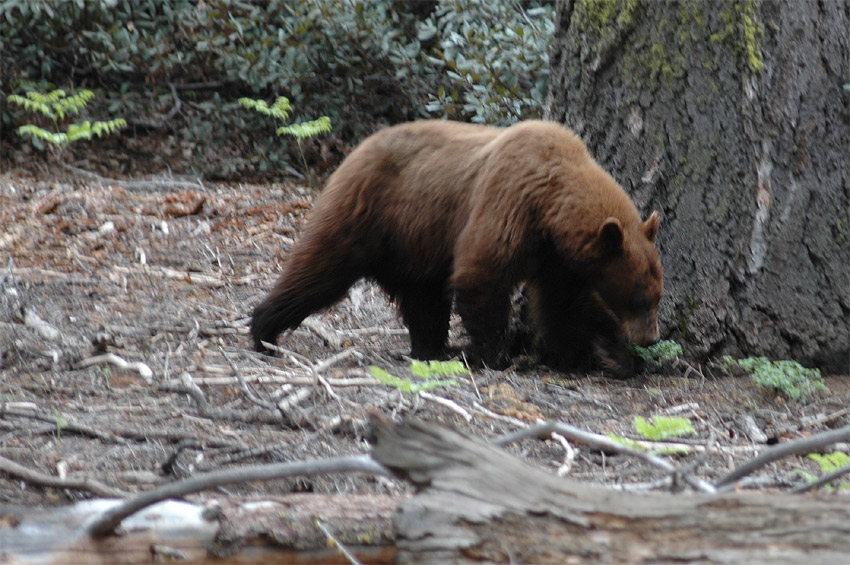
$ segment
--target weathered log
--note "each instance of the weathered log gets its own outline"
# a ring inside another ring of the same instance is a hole
[[[389,563],[394,558],[391,519],[399,498],[386,496],[293,494],[285,496],[256,499],[224,499],[204,505],[171,500],[153,505],[123,521],[121,534],[100,538],[89,537],[88,525],[110,508],[118,504],[118,500],[92,500],[61,508],[35,509],[0,507],[0,564],[23,563],[56,564],[78,563],[111,565],[168,562],[187,564],[200,563],[350,563],[328,536],[328,532],[362,563]]]
[[[696,562],[705,563],[838,563],[850,556],[850,505],[846,497],[732,493],[723,495],[632,494],[562,479],[533,468],[494,446],[452,431],[416,421],[398,426],[378,422],[373,457],[400,476],[410,480],[419,488],[416,496],[401,503],[395,522],[397,561],[421,563],[470,562],[597,563]]]
[[[119,501],[97,500],[57,509],[13,509],[0,506],[0,563],[143,563],[176,558],[183,562],[344,563],[349,560],[333,545],[339,543],[363,563],[411,562],[422,563],[469,562],[645,563],[681,561],[707,563],[840,563],[850,552],[850,505],[846,496],[751,494],[697,495],[633,494],[558,478],[532,467],[492,445],[434,425],[413,421],[398,425],[377,420],[373,458],[399,476],[410,480],[419,490],[413,498],[360,495],[297,494],[253,500],[225,499],[203,505],[174,501],[161,502],[121,521],[121,534],[98,538],[89,535],[93,521],[102,519]]]

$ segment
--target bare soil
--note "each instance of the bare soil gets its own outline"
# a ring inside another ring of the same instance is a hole
[[[372,364],[401,377],[407,376],[409,341],[396,312],[378,289],[366,282],[356,285],[345,300],[279,340],[288,352],[272,357],[253,353],[246,330],[251,310],[273,284],[311,206],[315,192],[303,186],[202,184],[195,189],[166,185],[140,188],[74,176],[61,169],[49,173],[22,171],[0,174],[0,456],[45,475],[101,481],[114,494],[128,494],[195,473],[247,464],[302,460],[368,452],[367,423],[370,412],[397,419],[410,415],[459,428],[478,437],[492,437],[542,419],[561,421],[598,433],[614,433],[640,440],[632,425],[636,417],[669,414],[689,417],[697,434],[676,441],[702,446],[715,437],[717,450],[708,456],[676,455],[678,465],[696,464],[695,474],[711,482],[764,448],[764,439],[751,439],[742,422],[749,415],[770,441],[785,441],[850,423],[844,408],[850,405],[847,374],[826,377],[830,392],[805,403],[792,402],[742,376],[727,376],[718,366],[679,360],[653,373],[618,382],[599,373],[563,374],[525,363],[504,371],[480,370],[425,395],[413,395],[374,381],[368,373]],[[566,475],[582,481],[635,487],[662,479],[658,471],[630,458],[609,456],[580,447]],[[409,488],[398,481],[362,476],[330,476],[244,485],[224,491],[232,495],[294,492],[399,493]],[[84,489],[54,489],[0,471],[0,504],[49,506],[105,494]],[[814,461],[791,457],[760,470],[755,488],[778,488],[804,481],[799,472],[821,473]],[[562,442],[525,440],[508,449],[536,466],[555,472],[565,460]],[[459,320],[452,319],[451,344],[461,350],[466,340]],[[110,352],[121,361],[89,360]]]

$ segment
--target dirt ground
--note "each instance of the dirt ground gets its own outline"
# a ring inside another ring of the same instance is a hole
[[[513,431],[539,419],[565,422],[599,434],[613,433],[637,439],[633,419],[658,414],[688,416],[697,434],[675,441],[702,447],[714,436],[717,449],[710,455],[672,456],[676,465],[696,464],[696,474],[711,482],[764,448],[765,439],[746,430],[748,416],[770,441],[783,441],[850,424],[850,376],[838,375],[825,379],[831,392],[804,404],[789,401],[741,376],[724,375],[719,367],[678,360],[660,372],[618,382],[598,374],[559,374],[540,367],[474,371],[472,375],[418,397],[372,380],[368,368],[373,364],[397,376],[407,376],[408,337],[394,309],[374,286],[360,282],[340,304],[314,317],[279,341],[290,352],[271,357],[252,352],[246,326],[251,310],[273,284],[311,206],[314,191],[295,185],[157,184],[121,186],[59,171],[50,172],[6,171],[0,179],[0,456],[46,476],[98,480],[106,489],[55,489],[0,471],[0,505],[52,506],[90,497],[127,494],[195,473],[242,465],[299,460],[369,452],[365,429],[371,412],[397,419],[410,415],[450,425],[484,438]],[[641,489],[662,478],[658,471],[627,457],[606,455],[578,446],[578,453],[565,475],[583,481]],[[361,476],[329,476],[231,486],[224,493],[233,495],[294,492],[399,493],[408,487],[398,481]],[[805,481],[798,470],[821,474],[814,461],[791,457],[761,469],[751,487],[778,488]],[[525,440],[508,449],[533,464],[555,472],[565,460],[562,442]],[[465,338],[459,319],[452,319],[451,344],[462,348]]]

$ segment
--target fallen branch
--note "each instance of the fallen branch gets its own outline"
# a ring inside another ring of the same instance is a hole
[[[845,500],[783,495],[694,494],[687,497],[656,493],[633,494],[559,478],[532,467],[492,445],[451,430],[416,421],[398,425],[382,421],[377,424],[373,457],[396,475],[417,485],[417,495],[402,502],[394,520],[398,563],[478,563],[482,562],[551,563],[663,563],[675,562],[728,563],[776,562],[805,564],[841,562],[850,552],[850,509]]]
[[[385,476],[389,474],[384,467],[365,455],[358,455],[321,460],[301,462],[264,465],[211,472],[182,481],[167,484],[153,489],[128,500],[108,511],[89,526],[88,531],[93,537],[103,537],[114,532],[123,519],[151,505],[171,498],[175,498],[213,488],[253,481],[274,480],[294,476],[309,476],[333,473],[365,473]]]
[[[796,455],[807,454],[824,448],[835,443],[850,441],[850,425],[845,427],[805,438],[777,445],[764,451],[758,456],[735,469],[716,483],[717,488],[728,487],[724,490],[731,489],[735,482],[769,463],[790,455]]]
[[[668,461],[643,451],[621,445],[605,436],[588,432],[566,424],[553,422],[533,426],[494,439],[493,444],[501,446],[528,437],[548,438],[552,433],[558,433],[570,439],[598,449],[633,456],[675,477],[681,476],[691,486],[696,490],[709,493],[715,492],[715,488],[711,485],[700,479],[686,475],[682,475],[680,470]]]
[[[0,456],[0,471],[23,480],[32,485],[60,489],[69,489],[93,493],[98,496],[113,497],[124,497],[129,494],[124,491],[111,487],[95,479],[89,477],[80,479],[55,477],[27,468],[4,457]]]
[[[114,354],[110,353],[82,359],[75,364],[75,368],[82,369],[95,365],[104,363],[112,365],[120,369],[132,371],[139,373],[137,374],[149,384],[153,381],[153,372],[148,365],[141,362],[128,362]]]
[[[178,270],[160,266],[142,265],[130,267],[120,265],[116,265],[112,267],[115,272],[126,275],[145,275],[184,281],[193,284],[204,285],[217,288],[227,285],[240,285],[251,284],[258,280],[258,275],[248,275],[240,277],[231,277],[214,273],[202,273]]]
[[[127,181],[104,177],[95,173],[64,163],[63,167],[77,174],[103,183],[120,186],[126,190],[131,191],[172,190],[170,189],[195,189],[206,190],[206,188],[199,179],[195,182],[191,182],[168,179],[164,179],[141,181]]]

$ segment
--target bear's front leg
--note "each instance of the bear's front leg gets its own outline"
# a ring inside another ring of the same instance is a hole
[[[511,362],[509,351],[508,328],[510,305],[508,292],[477,285],[468,286],[455,282],[456,308],[461,317],[471,341],[471,351],[472,361],[496,369],[505,369]]]

